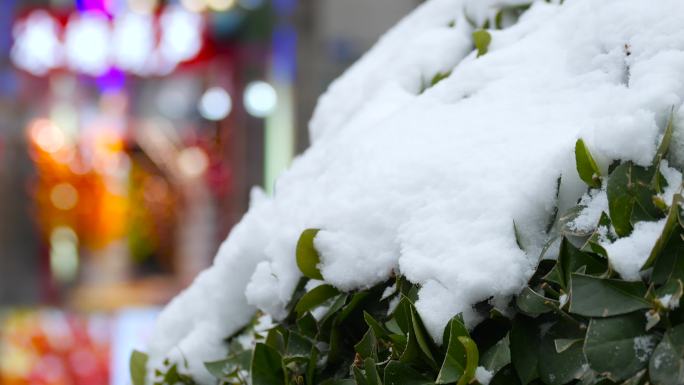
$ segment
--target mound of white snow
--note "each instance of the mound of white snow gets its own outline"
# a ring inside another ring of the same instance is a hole
[[[649,165],[671,106],[678,110],[684,96],[684,2],[677,0],[566,0],[562,5],[537,2],[512,27],[494,31],[488,53],[478,58],[472,48],[472,29],[463,12],[478,23],[493,15],[495,1],[429,0],[387,33],[369,53],[337,80],[321,98],[310,126],[313,145],[279,178],[273,198],[254,192],[250,210],[221,247],[213,265],[163,311],[150,346],[151,366],[159,365],[164,358],[189,361],[191,374],[202,383],[212,382],[202,363],[225,357],[224,339],[245,324],[258,307],[278,319],[300,276],[295,260],[295,244],[305,228],[321,228],[314,244],[322,256],[321,270],[325,280],[344,290],[367,287],[385,279],[394,271],[421,285],[417,306],[430,332],[438,337],[449,318],[462,311],[470,326],[478,321],[470,305],[483,300],[504,301],[521,289],[537,264],[538,250],[545,240],[545,228],[556,204],[556,180],[562,175],[560,210],[574,204],[586,188],[576,175],[573,151],[575,140],[582,137],[603,169],[615,158]],[[451,76],[421,93],[436,73],[452,71]],[[516,245],[513,221],[522,232],[526,253]]]

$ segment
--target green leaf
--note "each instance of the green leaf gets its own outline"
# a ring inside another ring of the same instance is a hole
[[[649,372],[651,380],[655,385],[679,385],[684,383],[684,324],[680,324],[666,332],[663,338],[654,351],[649,362]]]
[[[513,226],[514,234],[516,242],[517,245],[520,250],[525,251],[526,249],[524,245],[523,238],[523,237],[514,219],[513,222]]]
[[[567,321],[562,321],[553,325],[544,335],[541,341],[539,352],[539,363],[538,368],[540,377],[545,384],[552,385],[563,385],[575,379],[579,379],[586,371],[585,360],[581,343],[569,343],[568,340],[582,341],[583,334],[573,325],[569,325]],[[562,341],[562,350],[557,349],[557,341]]]
[[[304,357],[308,358],[310,354],[313,347],[312,343],[308,339],[292,330],[289,333],[287,342],[287,346],[285,356],[288,357]]]
[[[535,316],[549,312],[559,307],[559,302],[555,300],[547,298],[533,290],[529,287],[525,287],[516,299],[516,303],[519,309],[528,315]]]
[[[631,162],[625,162],[616,167],[609,177],[607,188],[607,194],[609,205],[609,212],[612,224],[617,234],[621,237],[629,235],[632,230],[631,218],[635,200],[628,187],[632,182],[631,178],[632,168]]]
[[[565,237],[562,237],[560,251],[558,261],[552,270],[544,278],[545,280],[558,283],[567,292],[570,288],[571,274],[576,272],[583,268],[585,273],[590,275],[603,274],[608,270],[608,264],[606,260],[588,253],[583,252],[577,248]]]
[[[642,267],[641,271],[648,269],[653,265],[658,257],[663,251],[674,233],[679,229],[681,229],[678,218],[679,218],[679,209],[682,199],[682,195],[676,193],[673,197],[673,201],[668,213],[667,219],[662,231],[653,248],[647,260]]]
[[[132,385],[145,385],[146,367],[148,359],[148,355],[140,351],[134,350],[131,354],[129,362],[130,378],[131,376]]]
[[[496,373],[492,378],[489,383],[489,385],[522,385],[512,365],[507,365]]]
[[[369,385],[382,385],[382,382],[376,367],[375,360],[371,358],[366,358],[364,361],[364,367],[366,374],[366,378]]]
[[[645,330],[646,319],[642,311],[631,314],[607,318],[595,318],[590,321],[586,336],[584,347],[584,352],[590,367],[594,370],[605,375],[613,381],[621,381],[629,378],[647,366],[653,348],[657,342],[657,336],[647,334]]]
[[[483,354],[481,358],[481,365],[491,373],[496,373],[505,366],[511,363],[510,347],[509,336],[507,335],[500,340]]]
[[[510,333],[510,338],[511,358],[513,366],[522,384],[526,385],[535,379],[539,377],[538,371],[539,343],[539,330],[533,319],[521,316],[514,319]]]
[[[464,336],[456,337],[460,343],[465,347],[466,355],[466,365],[464,374],[460,378],[457,385],[465,385],[470,383],[475,377],[475,373],[478,366],[479,358],[479,354],[478,349],[476,344],[473,340],[468,337]]]
[[[252,385],[277,385],[285,383],[285,377],[284,370],[282,366],[282,358],[279,352],[275,349],[263,343],[257,343],[254,350],[251,371]]]
[[[487,53],[489,46],[491,42],[491,36],[489,32],[483,29],[479,29],[481,30],[474,31],[472,34],[473,41],[476,48],[478,52],[476,57],[479,57]]]
[[[296,320],[297,328],[301,334],[310,338],[315,338],[318,333],[318,324],[316,320],[310,312],[306,312],[302,317]]]
[[[600,170],[594,159],[588,149],[586,145],[582,139],[578,139],[575,146],[576,167],[580,177],[585,183],[591,187],[596,188],[601,187],[601,175]]]
[[[607,194],[611,221],[616,232],[621,238],[631,233],[633,223],[640,221],[654,221],[663,217],[663,212],[655,205],[653,197],[658,193],[652,183],[653,177],[658,175],[656,167],[645,168],[625,161],[614,169],[610,176],[607,187]]]
[[[647,378],[646,373],[647,371],[648,370],[644,369],[639,372],[629,379],[623,382],[621,385],[647,385],[646,382]]]
[[[296,247],[296,259],[298,267],[304,276],[314,279],[322,280],[323,278],[317,265],[320,263],[320,258],[314,246],[314,239],[320,229],[307,229],[301,234]]]
[[[444,79],[445,79],[451,75],[451,71],[446,71],[448,72],[440,72],[434,75],[435,76],[431,79],[430,86],[431,87],[435,85]]]
[[[204,365],[207,370],[213,376],[218,379],[222,379],[226,377],[234,368],[228,359],[224,359],[222,360],[209,362],[205,362]]]
[[[386,365],[384,373],[384,385],[434,385],[434,381],[412,368],[408,365],[400,362],[392,360]]]
[[[445,339],[448,340],[446,347],[447,351],[436,381],[437,384],[443,384],[456,382],[466,373],[467,359],[467,354],[466,347],[460,342],[459,337],[468,337],[467,329],[464,326],[460,317],[456,316],[450,320],[445,331]]]
[[[608,279],[573,273],[572,277],[570,307],[569,312],[588,317],[608,317],[632,312],[636,310],[650,308],[651,304],[645,299],[647,288],[641,281],[631,282],[615,279]]]
[[[391,333],[376,320],[368,312],[364,311],[364,319],[366,323],[374,332],[375,336],[380,337],[385,337]]]
[[[578,343],[583,343],[584,339],[585,338],[558,338],[553,341],[554,343],[555,349],[557,353],[562,353],[567,350],[574,345]]]
[[[428,333],[423,324],[421,319],[416,310],[414,306],[410,306],[413,330],[416,340],[416,341],[420,349],[430,365],[437,368],[437,363],[434,357],[432,352],[437,350],[434,343]]]
[[[608,254],[604,247],[601,244],[601,237],[604,236],[612,242],[616,241],[609,230],[612,225],[609,216],[604,212],[602,212],[600,218],[596,227],[580,251],[596,253],[604,258],[608,258]]]
[[[653,161],[653,165],[658,166],[667,153],[669,149],[673,133],[674,106],[672,106],[669,116],[667,125],[664,131],[663,136],[655,154]]]
[[[369,385],[369,383],[365,375],[358,366],[353,366],[352,369],[353,377],[356,385]]]
[[[369,357],[377,360],[377,346],[378,342],[376,338],[375,334],[372,328],[369,328],[362,338],[358,343],[354,345],[354,350],[363,358],[367,358]]]
[[[287,330],[281,325],[279,325],[269,330],[265,340],[265,344],[275,349],[279,352],[284,352],[286,347],[286,338]]]
[[[317,286],[302,296],[295,308],[295,311],[299,317],[306,312],[322,304],[331,298],[340,293],[338,290],[331,285],[326,284]]]
[[[656,290],[657,298],[656,298],[660,305],[666,308],[673,309],[678,308],[680,304],[681,299],[684,294],[684,283],[679,279],[674,279],[668,281],[662,286]]]
[[[356,385],[356,384],[353,379],[348,379],[330,378],[320,383],[320,385]]]

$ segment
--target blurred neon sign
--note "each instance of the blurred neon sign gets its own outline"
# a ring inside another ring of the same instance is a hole
[[[64,26],[45,10],[36,10],[14,24],[13,31],[13,42],[11,57],[13,64],[19,68],[38,76],[43,76],[56,69],[65,69],[92,76],[101,76],[114,68],[141,76],[167,75],[180,64],[196,57],[202,48],[204,23],[202,16],[178,6],[167,6],[158,16],[131,12],[125,12],[112,18],[101,12],[81,12],[72,14]]]

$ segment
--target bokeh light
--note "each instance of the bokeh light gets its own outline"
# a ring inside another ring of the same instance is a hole
[[[67,182],[63,182],[56,185],[51,189],[50,194],[50,200],[53,205],[58,209],[66,211],[75,208],[78,202],[79,196],[78,192],[74,186]]]
[[[221,120],[228,116],[232,108],[232,101],[230,96],[226,90],[220,87],[212,87],[203,94],[199,102],[198,108],[201,115],[206,119],[216,121]]]
[[[179,169],[185,177],[193,178],[201,176],[206,170],[209,164],[209,160],[207,154],[200,147],[188,147],[180,152],[177,160]]]
[[[243,101],[245,108],[250,115],[262,118],[272,114],[277,105],[277,94],[274,88],[268,83],[264,81],[252,81],[245,89]]]

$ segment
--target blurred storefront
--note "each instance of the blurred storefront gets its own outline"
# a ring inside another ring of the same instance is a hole
[[[167,0],[3,0],[0,4],[0,384],[127,384],[126,361],[131,348],[142,344],[159,308],[209,264],[221,241],[247,208],[251,186],[260,186],[271,193],[276,176],[307,143],[306,124],[316,99],[328,83],[371,45],[380,33],[418,3],[413,0]]]

